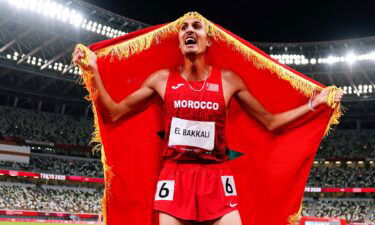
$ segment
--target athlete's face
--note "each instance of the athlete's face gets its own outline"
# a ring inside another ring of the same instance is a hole
[[[204,21],[194,18],[187,18],[183,23],[180,28],[179,33],[179,46],[183,55],[187,56],[190,55],[197,55],[205,53],[208,46],[210,46],[210,41],[207,35]]]

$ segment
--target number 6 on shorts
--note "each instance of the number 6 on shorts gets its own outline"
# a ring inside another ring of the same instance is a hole
[[[221,176],[221,178],[224,190],[225,196],[237,196],[235,184],[233,176]]]
[[[175,181],[173,180],[159,180],[157,184],[157,189],[155,195],[155,200],[173,200],[174,194],[174,189]]]

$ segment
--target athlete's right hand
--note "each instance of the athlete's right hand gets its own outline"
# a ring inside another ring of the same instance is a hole
[[[82,65],[82,61],[81,61],[85,56],[85,52],[79,48],[77,47],[76,47],[73,53],[72,58],[72,62],[76,65]],[[97,69],[97,57],[95,53],[90,50],[89,51],[90,55],[89,59],[90,58],[89,64],[88,66],[92,69]]]

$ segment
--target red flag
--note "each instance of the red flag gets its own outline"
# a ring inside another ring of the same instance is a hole
[[[100,74],[106,89],[113,99],[118,102],[137,89],[150,74],[160,69],[173,67],[183,64],[182,55],[178,46],[178,28],[185,18],[193,16],[205,21],[207,31],[212,43],[206,55],[207,63],[216,67],[232,70],[243,78],[253,96],[269,111],[273,113],[283,112],[307,103],[308,99],[316,92],[322,90],[324,86],[271,58],[255,46],[206,19],[197,13],[189,13],[173,22],[144,29],[113,39],[94,44],[89,48],[97,54]],[[339,104],[333,104],[333,97],[337,89],[332,87],[327,107],[322,105],[315,111],[307,114],[274,133],[268,131],[261,124],[248,114],[234,100],[229,107],[227,130],[228,148],[244,153],[244,155],[231,161],[230,166],[234,174],[239,195],[239,209],[244,225],[279,225],[294,224],[298,217],[305,186],[314,157],[321,140],[331,124],[337,124],[341,113]],[[157,225],[157,214],[152,209],[163,143],[157,132],[163,131],[162,102],[157,96],[147,109],[139,113],[112,124],[103,122],[100,107],[97,103],[97,95],[90,70],[82,66],[84,80],[90,94],[89,98],[93,101],[97,132],[96,140],[101,141],[106,183],[105,195],[103,201],[104,217],[107,225]],[[86,49],[81,44],[78,48]],[[87,56],[83,61],[88,62]]]

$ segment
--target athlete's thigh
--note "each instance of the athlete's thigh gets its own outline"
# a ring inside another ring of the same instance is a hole
[[[168,214],[161,212],[159,212],[159,225],[192,225],[191,222],[183,220],[178,219]]]
[[[202,225],[242,225],[242,223],[240,215],[238,210],[236,210],[231,212],[227,214],[226,214],[220,218],[215,220],[209,221],[205,221],[207,222],[202,223]]]

